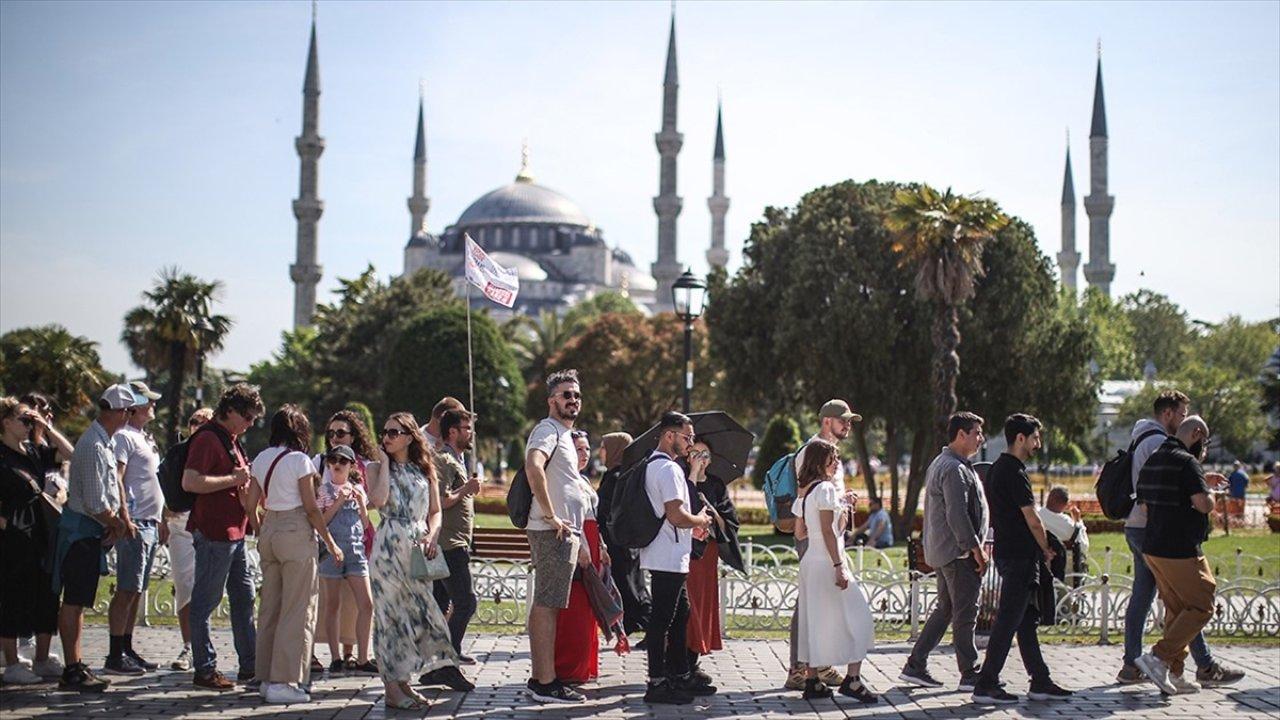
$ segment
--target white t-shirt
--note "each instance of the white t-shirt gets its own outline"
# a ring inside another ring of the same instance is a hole
[[[317,473],[314,462],[304,453],[281,447],[272,447],[263,451],[256,456],[251,465],[251,473],[267,494],[264,504],[267,510],[276,511],[291,510],[302,506],[302,501],[299,491],[298,479]],[[273,463],[282,453],[289,453],[277,463],[271,475],[270,488],[266,487],[267,475]]]
[[[164,502],[157,474],[161,458],[152,437],[131,425],[127,424],[114,435],[115,455],[117,462],[125,464],[124,483],[128,508],[132,519],[157,521],[161,519]]]
[[[581,509],[587,501],[582,497],[577,466],[577,455],[569,429],[557,420],[545,418],[535,426],[526,443],[526,451],[539,450],[551,458],[545,469],[548,496],[552,507],[552,513],[561,520],[571,523],[579,523],[572,529],[581,536]],[[528,530],[553,530],[552,526],[543,518],[546,512],[541,506],[538,498],[534,495],[527,525]],[[580,508],[575,514],[573,508]]]
[[[640,565],[642,569],[681,573],[689,573],[692,542],[692,528],[675,528],[668,520],[664,519],[657,535],[648,546],[639,550]],[[647,465],[645,480],[646,491],[654,513],[659,516],[666,516],[665,503],[679,499],[685,511],[691,513],[691,505],[685,473],[681,467],[664,453],[654,451],[653,456],[659,458]]]
[[[804,457],[809,444],[817,440],[823,440],[820,435],[814,434],[797,452],[794,459],[794,471],[798,480]],[[833,477],[836,486],[843,489],[844,485],[845,472],[844,463],[840,463]]]

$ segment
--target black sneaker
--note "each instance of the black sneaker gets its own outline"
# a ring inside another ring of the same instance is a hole
[[[340,659],[336,659],[331,661],[328,669],[331,677],[336,676],[341,676],[347,669],[346,663]]]
[[[476,660],[472,657],[464,654],[459,654],[459,661],[461,665],[467,666],[476,665]]]
[[[934,688],[938,688],[943,686],[942,682],[933,677],[925,667],[916,667],[909,662],[903,669],[899,676],[899,680],[919,687]]]
[[[1043,683],[1032,683],[1029,690],[1028,696],[1030,700],[1039,701],[1066,700],[1073,696],[1073,692],[1060,687],[1050,680]]]
[[[846,675],[838,689],[840,694],[853,698],[864,704],[876,704],[879,700],[879,696],[874,693],[859,679],[855,679],[851,676]]]
[[[530,679],[527,684],[527,689],[531,698],[537,702],[567,704],[581,703],[585,701],[585,696],[557,681],[545,684]]]
[[[830,688],[815,677],[816,678],[806,678],[804,688],[802,694],[802,699],[806,700],[823,699],[832,698],[833,692]]]
[[[133,660],[135,664],[147,671],[153,671],[158,669],[159,665],[156,663],[148,661],[140,656],[136,651],[131,648],[126,649],[124,654]]]
[[[696,668],[689,673],[690,679],[695,681],[700,684],[707,685],[713,685],[714,681],[709,674],[700,669]]]
[[[704,676],[708,682],[704,682],[700,679],[695,677],[691,674],[681,678],[677,678],[669,681],[675,688],[695,697],[701,697],[710,696],[716,694],[717,688],[709,682],[709,676]]]
[[[127,655],[122,654],[116,657],[108,657],[103,667],[103,674],[119,676],[139,676],[144,675],[146,671]]]
[[[87,693],[103,693],[110,684],[110,681],[99,678],[82,662],[77,662],[65,668],[58,685],[59,690]]]
[[[957,688],[960,691],[973,691],[977,685],[979,677],[979,673],[976,671],[963,674],[962,675]]]
[[[424,674],[418,679],[421,685],[443,685],[453,690],[463,692],[469,692],[475,689],[475,685],[466,679],[456,667],[451,665],[435,669]]]
[[[357,663],[354,669],[355,672],[365,674],[371,674],[376,675],[380,673],[379,666],[376,659],[371,659],[361,663]]]
[[[980,683],[973,691],[972,696],[972,701],[976,704],[990,705],[995,704],[1010,704],[1017,703],[1019,699],[1016,695],[1010,694],[1000,687],[989,687]]]
[[[663,704],[682,705],[691,703],[695,699],[693,695],[667,681],[656,683],[650,683],[647,687],[643,701],[648,704]]]

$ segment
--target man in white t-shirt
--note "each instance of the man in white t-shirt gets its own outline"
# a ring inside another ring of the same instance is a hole
[[[685,473],[677,461],[687,456],[695,441],[692,421],[685,415],[673,411],[665,413],[658,425],[658,443],[645,470],[645,486],[654,514],[664,518],[658,534],[650,544],[639,551],[640,567],[650,572],[652,608],[645,636],[647,650],[649,680],[644,702],[654,704],[688,704],[694,697],[714,694],[714,687],[691,676],[686,649],[686,636],[689,614],[689,605],[685,582],[689,571],[693,528],[707,529],[712,521],[706,510],[697,515],[691,514],[690,492]]]
[[[525,472],[533,496],[526,529],[529,542],[534,583],[534,592],[529,620],[529,630],[532,676],[527,684],[529,695],[538,702],[578,703],[586,700],[582,694],[560,682],[555,676],[555,644],[557,619],[560,609],[568,608],[574,565],[590,565],[590,555],[583,560],[582,526],[570,508],[581,507],[576,450],[570,433],[581,409],[582,397],[576,369],[552,373],[546,381],[549,413],[533,430],[526,443]]]

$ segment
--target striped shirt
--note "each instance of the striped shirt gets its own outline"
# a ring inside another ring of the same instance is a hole
[[[98,422],[94,421],[78,440],[71,458],[68,485],[67,507],[81,514],[92,516],[108,511],[117,512],[121,505],[120,491],[116,466],[114,440]]]
[[[1163,558],[1185,559],[1202,556],[1200,545],[1208,535],[1209,527],[1207,515],[1196,510],[1190,500],[1193,495],[1209,492],[1201,465],[1176,436],[1170,436],[1146,461],[1140,472],[1137,488],[1138,499],[1147,506],[1147,522],[1142,549],[1145,554]]]

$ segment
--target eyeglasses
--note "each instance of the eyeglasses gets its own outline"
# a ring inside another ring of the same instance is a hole
[[[582,398],[582,394],[578,392],[570,391],[564,391],[560,393],[561,397],[566,400],[579,400]]]
[[[343,429],[330,429],[325,432],[326,438],[337,438],[351,436],[353,432]]]
[[[330,458],[326,459],[326,464],[333,466],[344,466],[352,464],[352,461],[344,457],[338,457],[336,458]]]
[[[397,428],[384,428],[381,433],[383,438],[393,438],[401,436],[407,437],[411,435],[410,431]]]

